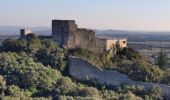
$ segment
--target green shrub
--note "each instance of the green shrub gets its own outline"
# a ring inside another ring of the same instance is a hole
[[[7,83],[10,84],[14,84],[24,88],[28,88],[35,87],[41,89],[48,89],[52,87],[53,85],[61,76],[60,72],[59,72],[56,70],[49,68],[51,67],[46,67],[39,63],[34,62],[34,61],[32,58],[28,57],[24,57],[20,56],[15,53],[11,53],[9,52],[7,53],[0,53],[0,72],[1,74],[6,76]]]
[[[52,68],[61,70],[62,71],[63,71],[66,65],[66,61],[65,58],[66,60],[63,49],[57,48],[57,46],[54,50],[54,48],[51,50],[48,49],[50,48],[43,48],[39,49],[37,53],[35,55],[37,61],[42,63],[46,66],[50,65]]]
[[[133,50],[135,49],[128,48],[124,48],[121,50],[117,51],[117,55],[122,58],[125,57],[129,60],[133,60],[141,58],[141,56],[138,51]]]
[[[159,66],[153,65],[145,61],[139,61],[137,62],[136,63],[132,65],[132,69],[130,70],[133,72],[129,73],[129,74],[132,79],[142,81],[156,82],[160,82],[162,80],[164,73],[165,72],[158,67]]]
[[[59,90],[59,94],[62,95],[66,95],[70,94],[74,92],[76,92],[77,88],[76,84],[72,82],[70,78],[66,77],[63,77],[61,78],[57,81],[56,88],[60,89]]]
[[[120,100],[142,100],[142,98],[137,96],[131,92],[129,92],[123,95],[121,95]]]
[[[4,95],[4,92],[6,88],[6,81],[3,76],[0,75],[0,95]]]
[[[96,65],[101,65],[101,61],[99,61],[99,59],[97,55],[86,49],[82,49],[79,48],[75,49],[69,50],[69,54],[73,55],[74,56],[80,57],[85,59]]]
[[[2,50],[5,51],[17,52],[26,51],[27,49],[27,41],[22,39],[14,40],[16,39],[7,39],[3,41],[2,46]]]

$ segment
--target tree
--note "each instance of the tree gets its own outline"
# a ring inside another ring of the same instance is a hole
[[[73,83],[71,79],[67,77],[63,77],[61,78],[57,81],[56,88],[60,89],[59,90],[59,94],[62,95],[68,95],[74,92],[76,92],[77,89],[75,88],[77,88],[75,83]]]
[[[27,34],[25,38],[17,39],[5,39],[7,40],[3,41],[2,46],[3,51],[5,51],[18,52],[25,51],[31,53],[35,53],[41,46],[41,40],[34,34]]]
[[[30,91],[26,90],[26,92],[24,89],[20,89],[18,86],[12,85],[10,86],[9,86],[8,90],[7,90],[10,96],[13,97],[19,97],[23,99],[27,97],[31,97],[31,95],[32,95]]]
[[[139,61],[133,64],[131,68],[131,72],[129,72],[129,75],[132,79],[140,81],[144,81],[155,82],[160,82],[162,80],[164,73],[164,71],[158,67],[159,66],[153,65],[151,64],[146,61],[141,61],[143,60]]]
[[[39,49],[41,46],[41,40],[38,38],[39,37],[34,34],[28,34],[26,35],[26,39],[28,42],[27,46],[28,44],[28,51],[32,53],[35,53],[38,49],[39,51]]]
[[[136,59],[136,60],[140,58],[141,58],[141,56],[138,51],[133,50],[135,49],[128,48],[124,48],[121,50],[117,51],[117,55],[121,57],[121,58],[125,57],[130,60],[132,60]]]
[[[37,59],[37,61],[42,63],[46,66],[50,65],[52,68],[61,70],[62,71],[63,71],[66,65],[64,50],[62,48],[58,48],[56,43],[53,42],[55,41],[48,40],[44,40],[42,44],[43,44],[41,48],[39,49],[35,55],[35,56]]]
[[[166,69],[164,68],[166,67],[168,63],[167,56],[163,51],[162,49],[159,54],[158,61],[157,65],[162,69]]]
[[[131,92],[128,92],[128,93],[121,96],[120,99],[121,100],[142,100],[142,98],[137,96]]]
[[[18,40],[12,39],[6,39],[5,42],[4,40],[2,44],[3,48],[2,46],[3,51],[5,51],[18,52],[25,51],[27,48],[27,41],[23,39],[16,39]]]
[[[60,72],[49,67],[46,67],[39,63],[34,62],[33,58],[31,58],[28,56],[22,56],[15,54],[17,53],[6,52],[8,53],[3,52],[5,53],[0,53],[0,73],[5,76],[6,76],[6,80],[8,84],[13,84],[19,86],[23,88],[28,88],[28,89],[32,88],[36,88],[40,90],[47,90],[51,89],[56,81],[61,77],[61,73]]]
[[[97,97],[101,97],[99,96],[99,92],[96,88],[90,87],[86,87],[80,91],[80,95],[83,96]]]
[[[0,95],[3,95],[6,88],[6,81],[3,77],[3,76],[0,75]]]
[[[116,53],[121,51],[122,49],[120,46],[120,41],[117,41],[116,43],[116,47],[115,45],[116,49],[115,47]]]
[[[105,51],[105,53],[104,51],[101,57],[101,60],[103,64],[104,65],[108,63],[110,61],[111,55],[109,52]]]

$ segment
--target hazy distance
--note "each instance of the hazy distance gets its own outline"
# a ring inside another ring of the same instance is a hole
[[[169,14],[170,8],[170,0],[114,0],[1,0],[0,3],[0,26],[19,26],[36,27],[40,27],[44,26],[49,27],[51,26],[51,20],[54,19],[74,19],[80,27],[85,27],[95,29],[111,29],[122,30],[145,31],[170,31],[170,12]]]

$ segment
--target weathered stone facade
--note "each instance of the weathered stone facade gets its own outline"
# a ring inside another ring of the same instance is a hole
[[[101,36],[96,36],[96,33],[92,30],[90,30],[82,28],[78,28],[75,22],[75,20],[52,20],[52,35],[50,36],[39,36],[40,39],[52,39],[60,46],[70,49],[76,48],[80,48],[87,49],[95,53],[99,54],[104,52],[105,51],[113,51],[113,50],[117,43],[119,43],[120,47],[123,48],[127,46],[127,40],[125,39],[116,38],[112,38]],[[28,34],[33,32],[31,30],[21,29],[20,32],[20,36],[23,37]]]
[[[136,86],[140,86],[144,88],[145,90],[149,90],[153,88],[154,87],[159,87],[161,90],[161,94],[164,96],[170,96],[170,86],[164,84],[154,83],[145,82],[135,81],[129,78],[127,75],[121,74],[119,72],[115,71],[107,70],[103,70],[99,69],[94,65],[87,61],[81,58],[70,56],[69,55],[68,62],[69,74],[75,79],[81,81],[95,81],[97,84],[109,86],[115,86],[115,87],[123,85],[121,84],[126,84]]]
[[[126,39],[110,38],[110,39],[100,37],[96,37],[96,35],[94,31],[80,28],[78,28],[74,20],[53,20],[52,23],[52,34],[53,38],[57,43],[58,45],[63,46],[70,49],[71,48],[82,48],[87,49],[93,52],[97,53],[101,53],[105,51],[106,50],[108,51],[113,49],[117,42],[119,42],[121,47],[126,47],[127,41]]]
[[[114,48],[117,44],[122,48],[127,47],[127,39],[121,38],[111,38],[103,36],[97,36],[97,38],[99,41],[103,41],[105,46],[105,49],[108,51],[112,49],[114,49]],[[97,43],[98,43],[98,42],[97,41]]]

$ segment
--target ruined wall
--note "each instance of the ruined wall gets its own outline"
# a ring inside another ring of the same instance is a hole
[[[96,37],[96,38],[95,42],[96,40],[95,49],[94,47],[92,51],[96,52],[97,53],[103,53],[106,49],[106,45],[107,41],[104,39],[100,39]]]
[[[81,29],[77,29],[76,33],[74,34],[76,34],[75,41],[76,46],[82,48],[88,48],[86,49],[90,48],[93,48],[95,45],[95,32],[91,30]]]
[[[120,39],[118,40],[120,44],[121,49],[122,48],[127,47],[127,39]]]
[[[143,87],[147,90],[151,89],[155,86],[159,87],[162,91],[163,92],[161,92],[163,96],[169,96],[170,94],[170,87],[168,85],[152,83],[144,82],[134,81],[132,80],[127,76],[123,74],[120,74],[119,72],[107,70],[102,70],[98,69],[98,68],[87,61],[83,59],[75,57],[70,56],[68,59],[69,74],[75,79],[77,80],[84,81],[88,81],[92,80],[97,82],[97,84],[113,86],[119,86],[124,83],[126,83],[130,85],[139,86]]]
[[[76,32],[72,34],[69,34],[68,42],[67,47],[70,48],[80,48],[87,49],[97,54],[101,53],[105,50],[106,46],[106,42],[108,41],[104,40],[103,40],[96,38],[95,33],[95,32],[91,30],[83,29],[78,28]]]
[[[108,39],[106,43],[106,50],[110,50],[114,48],[118,42],[118,44],[119,44],[121,48],[123,48],[127,47],[127,39],[118,39],[114,38],[116,39]]]
[[[116,43],[116,40],[110,39],[111,40],[105,39],[101,39],[96,37],[96,35],[94,31],[80,28],[77,28],[77,26],[74,20],[53,20],[52,23],[52,36],[54,40],[59,46],[63,46],[70,49],[75,48],[80,48],[87,49],[93,52],[98,54],[102,53],[106,50],[111,50]],[[126,47],[126,45],[122,44],[122,40],[120,40],[121,46],[122,47]]]
[[[118,40],[116,39],[112,40],[107,40],[106,46],[106,50],[109,50],[114,48],[115,47]]]

